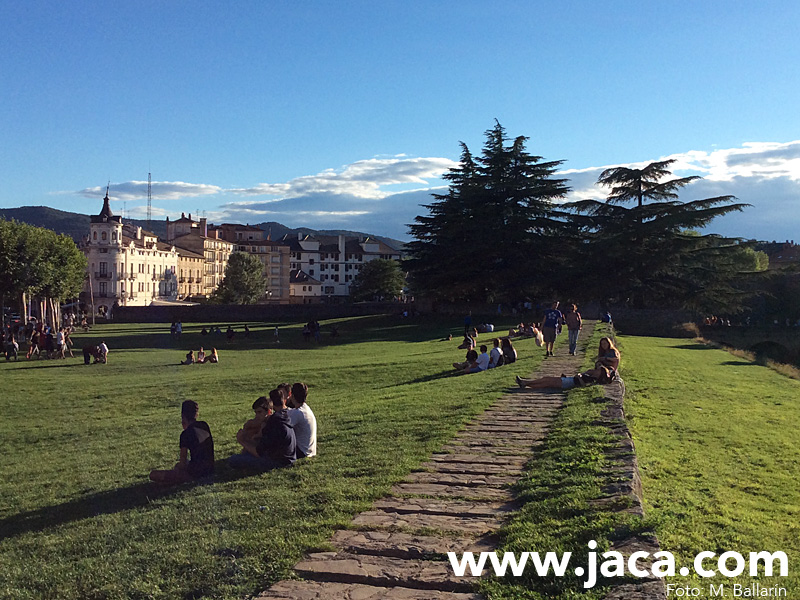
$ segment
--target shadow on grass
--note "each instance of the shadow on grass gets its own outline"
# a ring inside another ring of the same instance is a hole
[[[701,344],[683,344],[682,345],[672,346],[676,349],[699,350],[712,350],[719,349],[712,346]]]
[[[721,365],[732,366],[762,366],[757,363],[748,361],[738,361],[730,360],[732,361],[727,361],[720,363]]]
[[[39,532],[79,520],[144,507],[159,499],[166,498],[197,487],[233,481],[264,473],[256,470],[234,470],[227,465],[227,459],[215,460],[215,475],[182,484],[170,485],[160,485],[149,481],[113,490],[98,492],[59,504],[21,513],[0,519],[0,540],[33,532]]]

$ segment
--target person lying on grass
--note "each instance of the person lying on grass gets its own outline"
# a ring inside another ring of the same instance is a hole
[[[616,375],[616,370],[601,366],[571,377],[563,374],[560,378],[552,376],[535,379],[525,379],[515,376],[516,381],[520,388],[531,388],[535,389],[552,388],[566,390],[576,387],[584,387],[596,384],[607,384],[612,382]]]
[[[214,447],[213,438],[207,422],[197,420],[199,409],[197,402],[188,400],[182,403],[181,411],[183,431],[180,436],[179,442],[180,452],[179,461],[172,470],[154,470],[150,472],[149,477],[151,481],[164,484],[176,484],[213,474],[214,468]]]
[[[243,446],[242,453],[247,452],[244,448],[244,443],[258,444],[261,440],[263,427],[267,419],[272,413],[270,401],[266,396],[261,396],[253,403],[252,408],[255,414],[254,418],[247,421],[237,433],[237,441]]]
[[[262,430],[262,435],[259,443],[253,443],[243,439],[239,440],[245,452],[231,456],[228,460],[228,464],[233,468],[246,468],[262,470],[268,470],[285,467],[292,466],[296,459],[296,440],[289,416],[284,395],[278,389],[274,389],[269,392],[270,403],[274,412],[266,421]]]

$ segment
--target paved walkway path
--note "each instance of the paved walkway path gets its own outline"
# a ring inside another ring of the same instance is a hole
[[[455,577],[448,562],[439,559],[449,551],[486,551],[496,548],[496,532],[517,506],[509,488],[522,474],[525,464],[535,457],[534,447],[546,437],[553,419],[564,403],[565,393],[528,390],[514,390],[497,401],[465,428],[416,472],[392,488],[392,495],[377,501],[370,510],[356,516],[349,529],[337,531],[331,540],[337,551],[311,554],[295,566],[295,573],[302,579],[277,582],[256,600],[278,599],[307,600],[337,599],[348,600],[477,600],[482,597],[474,592],[475,577]],[[578,356],[569,356],[566,342],[557,348],[554,357],[545,358],[536,376],[545,376],[577,372],[582,364],[587,342],[594,329],[594,322],[585,322],[578,348]],[[507,368],[509,385],[513,385],[514,366]]]

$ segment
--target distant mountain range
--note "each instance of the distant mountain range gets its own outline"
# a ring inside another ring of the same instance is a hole
[[[41,206],[39,207],[26,206],[18,208],[0,208],[0,218],[10,220],[12,219],[32,225],[50,229],[60,234],[70,235],[76,242],[89,233],[90,216]],[[360,232],[345,230],[316,230],[305,227],[293,229],[276,222],[265,222],[252,225],[271,233],[271,239],[276,240],[287,234],[296,235],[300,233],[307,235],[343,235],[361,237],[373,237],[400,251],[404,251],[405,243],[396,239]],[[162,238],[166,236],[166,220],[153,220],[149,228],[145,220],[124,219],[124,222],[133,224],[149,230]]]

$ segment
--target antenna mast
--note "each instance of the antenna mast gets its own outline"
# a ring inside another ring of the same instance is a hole
[[[148,230],[152,230],[152,208],[151,177],[151,173],[148,173],[147,206],[147,226]]]

